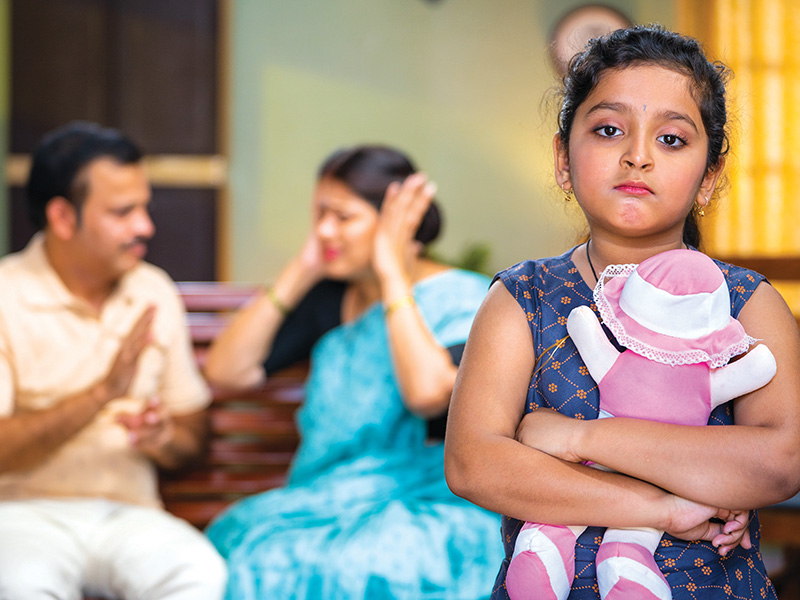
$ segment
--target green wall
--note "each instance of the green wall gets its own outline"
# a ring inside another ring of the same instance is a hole
[[[453,259],[469,244],[483,241],[491,246],[490,269],[498,269],[526,258],[557,253],[569,246],[584,227],[578,214],[560,200],[553,180],[550,142],[554,129],[555,109],[541,103],[555,82],[545,54],[547,30],[565,11],[586,2],[579,0],[296,0],[231,0],[230,111],[231,133],[230,278],[245,281],[271,280],[300,244],[309,225],[309,201],[317,165],[334,147],[361,142],[386,142],[406,150],[439,185],[439,199],[445,214],[445,228],[436,251]],[[9,0],[0,0],[0,161],[5,162],[8,144],[9,84]],[[674,23],[674,0],[608,1],[640,22]],[[0,255],[8,250],[8,198],[0,168]]]
[[[489,269],[496,270],[526,258],[559,253],[571,245],[584,227],[580,216],[559,198],[552,174],[551,138],[555,128],[555,109],[541,102],[556,83],[545,54],[547,31],[566,10],[586,2],[531,0],[295,0],[236,0],[232,3],[231,110],[231,279],[262,282],[273,278],[303,240],[309,224],[309,204],[316,167],[334,147],[361,142],[385,142],[405,149],[437,183],[446,221],[437,253],[454,258],[470,243],[487,242],[491,248]],[[674,0],[610,2],[640,22],[674,23]]]

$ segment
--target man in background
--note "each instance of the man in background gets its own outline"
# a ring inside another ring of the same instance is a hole
[[[156,467],[175,468],[203,453],[209,392],[195,365],[181,301],[171,280],[163,271],[142,261],[155,229],[147,211],[151,193],[138,148],[120,132],[88,123],[72,123],[48,134],[35,153],[26,191],[29,213],[39,231],[23,251],[0,259],[0,598],[12,600],[79,599],[82,593],[120,599],[208,600],[221,598],[225,582],[225,565],[201,532],[163,510],[158,493]]]

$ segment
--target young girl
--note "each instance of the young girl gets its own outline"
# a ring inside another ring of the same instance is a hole
[[[507,550],[492,596],[506,599],[506,573],[522,520],[562,525],[591,525],[578,539],[570,599],[599,598],[594,561],[603,527],[650,527],[666,530],[655,556],[675,598],[776,598],[757,549],[758,519],[752,509],[788,498],[800,489],[800,336],[793,316],[779,294],[759,274],[718,262],[730,289],[732,313],[752,336],[763,341],[775,355],[778,373],[766,387],[716,409],[708,423],[728,427],[692,427],[621,418],[597,420],[598,390],[566,332],[567,315],[578,305],[591,305],[598,274],[609,264],[637,263],[666,250],[699,246],[699,233],[695,218],[709,203],[721,172],[727,147],[724,67],[708,62],[696,41],[655,27],[634,27],[596,40],[573,63],[565,79],[563,102],[554,147],[556,181],[568,198],[574,196],[588,220],[590,240],[557,257],[520,263],[498,275],[473,325],[452,399],[446,441],[446,475],[452,490],[477,504],[503,514],[503,540]],[[619,473],[602,472],[580,462],[597,462]]]

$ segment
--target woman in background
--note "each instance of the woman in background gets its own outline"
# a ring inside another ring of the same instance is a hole
[[[323,163],[313,197],[313,227],[300,253],[285,266],[273,286],[240,312],[210,350],[206,373],[214,383],[240,387],[259,385],[271,373],[310,356],[311,369],[298,422],[301,440],[286,487],[257,495],[236,504],[212,522],[207,533],[230,565],[229,598],[239,600],[275,598],[466,599],[488,596],[503,551],[497,536],[499,517],[452,495],[444,480],[442,439],[429,439],[429,424],[446,413],[463,345],[488,284],[486,277],[442,265],[425,257],[422,249],[438,235],[441,216],[432,200],[436,187],[399,151],[381,146],[362,146],[336,152]]]

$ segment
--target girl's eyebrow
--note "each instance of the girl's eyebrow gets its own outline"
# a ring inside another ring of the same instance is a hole
[[[633,113],[632,107],[625,103],[619,102],[600,102],[592,107],[586,112],[587,116],[595,112],[603,110],[608,110],[613,112],[626,113]],[[669,120],[675,120],[682,121],[692,127],[694,131],[700,133],[694,121],[688,114],[671,110],[665,110],[654,114],[659,117]]]

